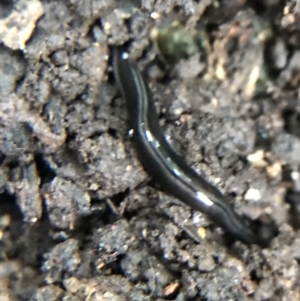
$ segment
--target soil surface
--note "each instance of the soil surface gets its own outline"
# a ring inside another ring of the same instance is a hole
[[[193,0],[90,0],[41,1],[37,0],[5,0],[0,3],[0,232],[0,300],[132,300],[179,300],[300,301],[300,100],[300,8],[299,1],[260,0]],[[205,216],[163,192],[155,179],[150,179],[139,162],[128,129],[126,106],[116,85],[111,65],[112,46],[126,44],[131,57],[145,74],[155,101],[163,130],[173,147],[191,166],[228,196],[235,211],[248,219],[273,222],[279,230],[268,247],[248,246],[233,240]],[[193,54],[170,63],[165,60],[155,40],[155,33],[175,22],[179,25],[184,34],[192,40],[204,30],[203,44]]]

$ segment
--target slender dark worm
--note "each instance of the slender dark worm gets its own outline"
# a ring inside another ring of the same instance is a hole
[[[123,51],[119,46],[114,49],[113,59],[114,73],[123,96],[126,100],[130,127],[133,129],[133,137],[138,157],[144,168],[153,179],[159,183],[163,190],[167,192],[193,208],[206,214],[217,224],[237,239],[247,244],[258,244],[263,243],[261,238],[252,231],[233,210],[229,205],[224,195],[217,189],[200,176],[189,166],[185,162],[182,158],[175,153],[165,139],[162,131],[160,127],[154,104],[148,87],[138,69],[137,65],[129,60],[127,53]]]

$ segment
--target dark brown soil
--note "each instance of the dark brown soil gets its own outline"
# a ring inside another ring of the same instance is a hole
[[[217,301],[223,300],[300,301],[300,107],[299,94],[300,72],[300,1],[260,0],[199,0],[139,0],[58,0],[54,1],[24,0],[7,0],[0,3],[0,155],[0,300],[131,300],[194,300]],[[111,47],[126,43],[131,56],[145,72],[159,112],[163,128],[172,145],[195,169],[231,198],[233,209],[250,220],[273,221],[280,231],[268,247],[248,246],[233,241],[205,216],[162,192],[154,179],[149,178],[139,163],[128,132],[126,108],[115,83],[110,60]],[[200,50],[189,58],[180,60],[172,68],[166,66],[150,33],[175,20],[180,20],[190,36],[206,30],[209,43],[204,54]]]

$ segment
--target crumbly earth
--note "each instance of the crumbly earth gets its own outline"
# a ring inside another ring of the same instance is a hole
[[[0,2],[0,76],[0,300],[132,300],[186,300],[291,301],[300,300],[300,126],[299,84],[300,80],[300,1],[267,0],[263,1],[164,0],[60,0],[54,1],[22,0]],[[231,240],[205,216],[162,192],[154,179],[149,178],[139,163],[129,135],[125,105],[115,84],[110,61],[111,47],[127,43],[130,54],[145,73],[155,100],[163,129],[173,147],[200,173],[229,197],[235,210],[249,219],[273,221],[280,231],[268,247],[248,246]],[[205,56],[200,52],[167,67],[150,33],[176,20],[182,22],[187,34],[194,35],[205,28],[208,39]]]

